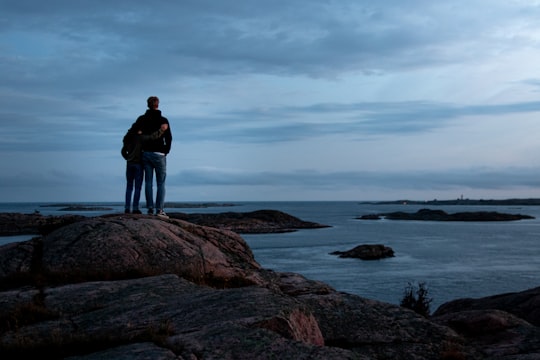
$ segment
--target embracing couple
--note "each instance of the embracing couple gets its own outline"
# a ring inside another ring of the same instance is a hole
[[[141,214],[139,207],[140,194],[142,188],[143,176],[145,181],[145,192],[147,212],[151,215],[155,214],[161,217],[168,218],[164,210],[166,170],[166,157],[170,150],[172,139],[172,135],[169,122],[158,109],[159,105],[159,100],[156,96],[152,96],[147,99],[148,110],[138,118],[128,131],[123,140],[122,155],[126,161],[126,174],[125,213]],[[157,193],[155,203],[153,197],[153,183],[154,173],[156,178]],[[133,201],[131,206],[132,193]]]

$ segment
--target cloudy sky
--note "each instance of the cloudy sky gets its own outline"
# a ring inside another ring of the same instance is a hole
[[[483,198],[540,197],[540,1],[524,0],[401,1],[315,0],[252,0],[112,1],[90,0],[0,1],[0,146],[1,152],[0,201],[123,201],[125,162],[120,154],[122,135],[145,109],[147,96],[158,95],[161,109],[170,122],[174,140],[168,160],[167,201],[300,200],[362,200]]]

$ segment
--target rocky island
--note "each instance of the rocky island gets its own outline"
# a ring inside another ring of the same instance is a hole
[[[325,284],[293,273],[276,272],[262,268],[255,260],[246,242],[235,232],[172,218],[166,220],[151,216],[118,214],[98,217],[89,217],[57,223],[29,241],[8,244],[0,247],[0,353],[3,359],[28,358],[48,358],[78,360],[117,359],[302,359],[447,360],[470,359],[528,360],[540,357],[540,287],[521,293],[503,294],[487,299],[467,299],[443,305],[429,319],[403,307],[337,291]]]
[[[54,204],[48,204],[40,205],[40,207],[46,207],[44,208],[53,207],[59,207],[58,211],[68,212],[75,211],[79,212],[92,211],[108,211],[113,209],[111,205],[105,205],[83,204],[79,204],[59,203]],[[40,212],[36,210],[36,214]]]
[[[540,198],[523,198],[501,199],[471,199],[457,198],[459,199],[441,200],[434,199],[432,200],[404,200],[382,201],[375,201],[361,202],[361,204],[382,205],[386,205],[390,204],[397,205],[453,205],[488,206],[536,206],[540,205]]]
[[[400,212],[395,212],[363,215],[357,218],[363,220],[378,220],[382,218],[390,220],[406,220],[429,221],[511,221],[527,219],[535,219],[532,216],[519,214],[508,214],[496,212],[481,211],[471,212],[460,212],[449,214],[441,210],[421,209],[414,213]]]
[[[336,255],[342,258],[358,258],[364,260],[377,260],[386,258],[390,257],[394,257],[394,250],[387,246],[380,244],[363,244],[346,251],[335,251],[329,254]]]
[[[213,214],[209,213],[197,213],[193,214],[179,213],[169,213],[170,217],[177,219],[183,220],[200,225],[215,227],[217,228],[231,230],[241,234],[276,233],[292,232],[301,229],[315,229],[328,227],[330,226],[311,222],[305,221],[291,215],[275,210],[260,210],[256,211],[243,213],[239,212],[229,212]]]

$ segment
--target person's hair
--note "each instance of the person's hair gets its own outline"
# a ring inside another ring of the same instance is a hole
[[[147,104],[149,109],[153,109],[156,108],[155,104],[158,103],[159,103],[159,98],[156,96],[150,96],[147,100]]]

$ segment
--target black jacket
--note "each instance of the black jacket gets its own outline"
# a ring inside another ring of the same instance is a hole
[[[121,151],[122,155],[128,164],[142,164],[142,152],[143,144],[160,138],[164,133],[161,129],[149,135],[138,135],[135,129],[135,124],[133,124],[126,134],[123,139],[123,145]]]
[[[162,136],[156,139],[143,142],[143,151],[150,152],[158,152],[168,154],[170,151],[172,140],[172,134],[169,122],[166,118],[162,116],[160,110],[154,110],[148,109],[144,115],[139,116],[132,128],[137,131],[141,130],[143,135],[150,135],[160,129],[161,124],[168,124],[169,127]]]

